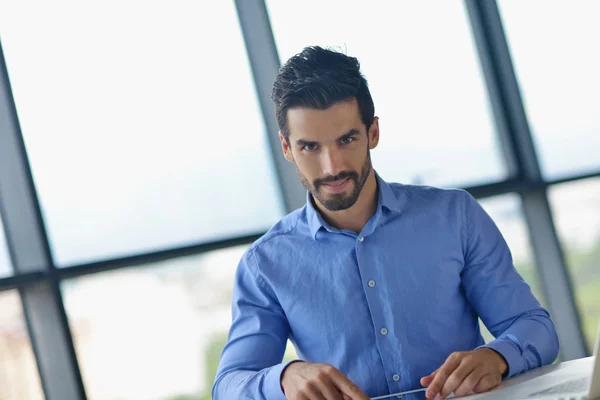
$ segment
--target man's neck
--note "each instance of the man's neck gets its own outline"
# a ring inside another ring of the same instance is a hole
[[[329,224],[338,229],[349,230],[359,234],[369,219],[375,212],[377,207],[378,199],[377,181],[375,175],[374,170],[371,170],[367,179],[355,204],[351,207],[345,210],[337,211],[329,211],[316,201],[313,202],[322,216]]]

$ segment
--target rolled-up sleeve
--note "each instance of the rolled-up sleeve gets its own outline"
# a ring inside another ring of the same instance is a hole
[[[462,240],[465,265],[462,275],[462,283],[467,297],[483,322],[496,339],[483,346],[494,350],[503,356],[509,366],[505,377],[509,377],[553,362],[558,355],[559,343],[554,324],[549,314],[534,296],[529,286],[515,269],[509,248],[498,228],[481,206],[471,195],[465,192],[464,199]]]
[[[289,332],[289,324],[272,290],[259,273],[255,255],[251,248],[243,257],[238,267],[234,283],[232,305],[232,322],[227,343],[223,350],[212,391],[213,400],[248,399],[263,400],[261,399],[286,400],[280,384],[280,376],[288,363],[282,363]]]

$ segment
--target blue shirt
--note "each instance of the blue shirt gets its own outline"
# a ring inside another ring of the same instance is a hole
[[[309,193],[304,207],[286,216],[248,249],[238,266],[233,290],[232,321],[228,341],[223,351],[212,394],[214,400],[251,399],[284,400],[279,378],[286,365],[282,360],[288,337],[294,345],[299,358],[306,361],[331,364],[340,370],[370,397],[379,396],[421,387],[419,380],[439,367],[452,352],[473,350],[484,345],[494,349],[506,359],[510,376],[553,362],[557,355],[559,345],[553,322],[514,267],[508,246],[494,223],[474,198],[467,191],[386,183],[378,175],[378,202],[376,211],[359,234],[329,226],[313,205]],[[485,345],[479,329],[478,316],[496,339]]]

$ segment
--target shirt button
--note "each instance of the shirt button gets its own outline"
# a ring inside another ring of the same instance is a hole
[[[400,376],[398,374],[394,374],[392,378],[393,380],[397,382],[398,381],[400,380]]]
[[[382,335],[387,335],[388,331],[386,328],[382,328],[380,332],[381,332]]]
[[[372,286],[373,288],[376,284],[374,280],[370,280],[368,283],[368,286],[372,288]]]
[[[361,242],[365,241],[364,240],[364,237],[359,237],[358,241],[359,240]]]

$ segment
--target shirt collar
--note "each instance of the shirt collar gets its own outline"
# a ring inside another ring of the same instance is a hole
[[[403,201],[399,201],[399,200],[394,193],[390,184],[385,181],[375,172],[375,176],[377,181],[378,191],[378,206],[376,212],[381,213],[383,207],[395,212],[401,212]],[[330,232],[337,232],[338,230],[326,222],[314,205],[311,193],[307,190],[306,204],[307,220],[310,233],[312,238],[316,240],[316,236],[319,230],[323,228]]]
[[[307,191],[306,207],[308,227],[312,238],[316,240],[316,236],[318,231],[322,228],[324,228],[332,232],[335,228],[331,227],[323,218],[313,203],[312,195],[311,195],[310,191]]]

